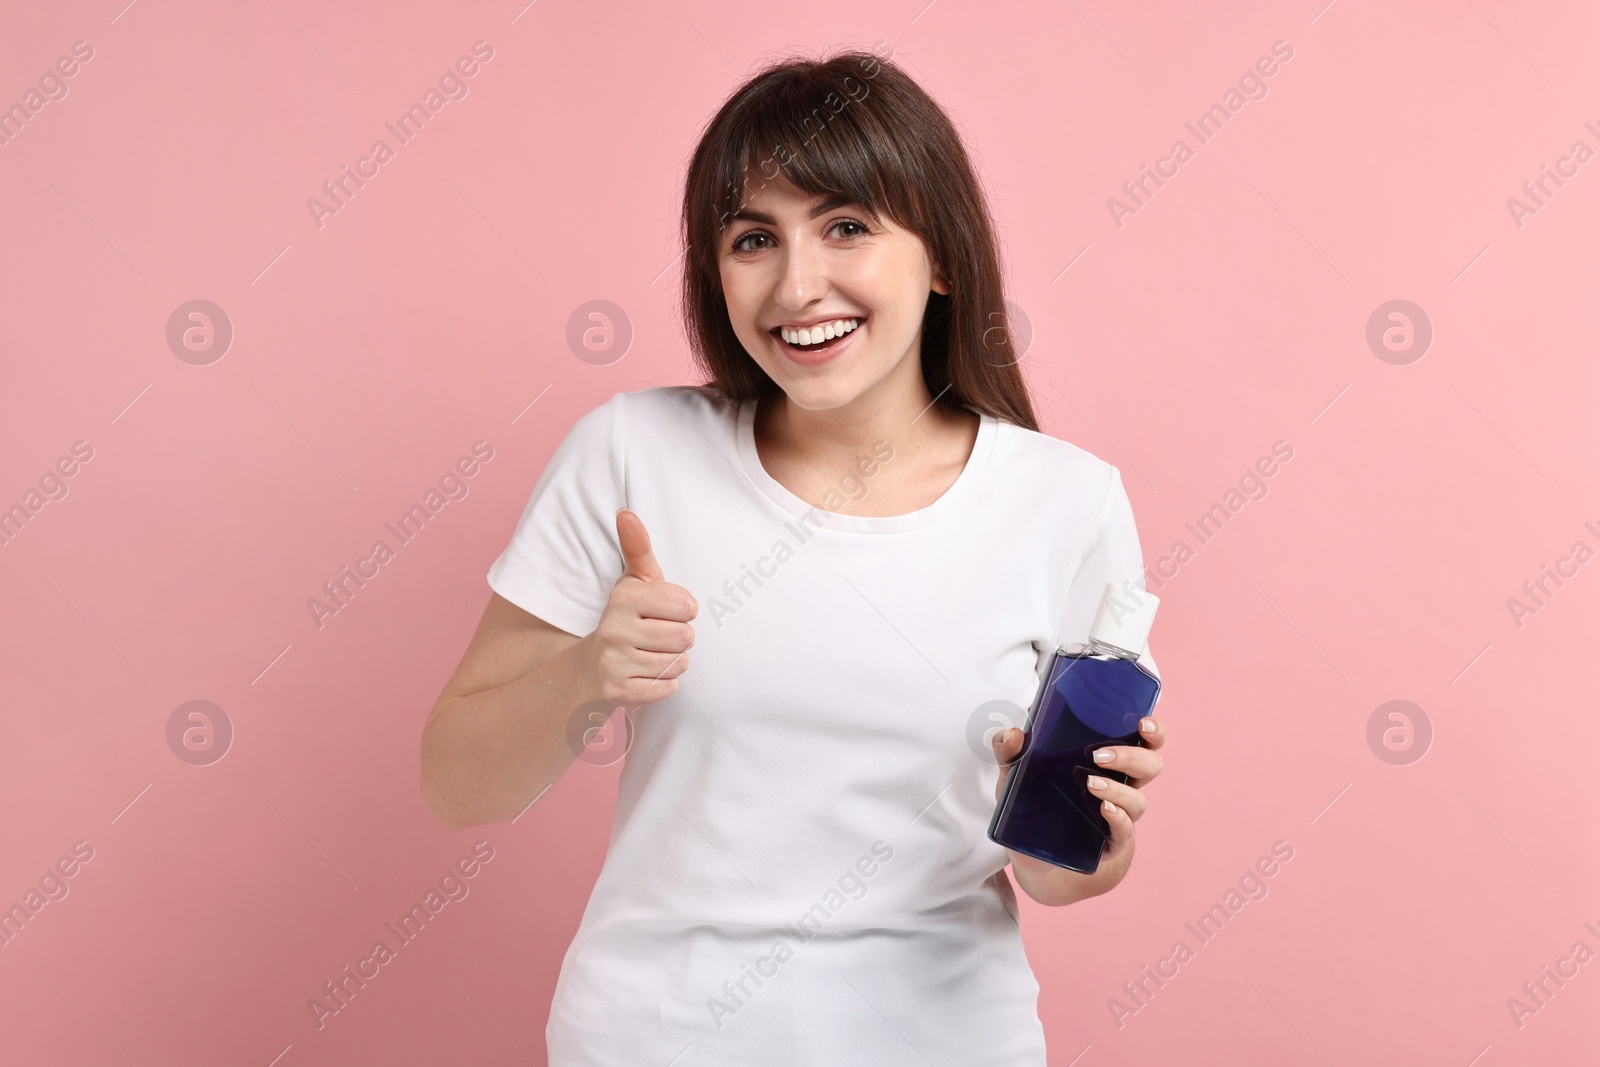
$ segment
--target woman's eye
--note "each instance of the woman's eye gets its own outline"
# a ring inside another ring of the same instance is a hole
[[[733,251],[739,253],[758,251],[769,246],[765,245],[751,245],[752,240],[769,242],[773,239],[767,232],[757,230],[748,232],[733,240],[730,246]],[[863,224],[851,219],[842,219],[837,221],[828,229],[831,233],[846,227],[853,227],[855,231],[839,234],[847,239],[854,238],[870,232]]]
[[[731,246],[734,251],[740,252],[753,250],[745,243],[753,239],[770,239],[768,235],[760,231],[750,231],[736,239],[732,242]]]

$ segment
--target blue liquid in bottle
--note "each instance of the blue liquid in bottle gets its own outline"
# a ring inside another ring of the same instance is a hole
[[[1155,707],[1161,681],[1137,662],[1157,599],[1143,591],[1123,590],[1113,583],[1109,587],[1089,645],[1065,645],[1056,649],[1049,672],[1029,717],[1021,753],[1011,769],[987,832],[990,839],[1017,852],[1081,873],[1094,873],[1110,837],[1109,825],[1101,812],[1101,800],[1086,788],[1090,773],[1126,784],[1125,773],[1101,768],[1092,761],[1093,750],[1112,745],[1143,745],[1137,722]],[[1149,602],[1124,612],[1134,619],[1119,632],[1109,616],[1119,613],[1112,604],[1113,595],[1147,598]]]

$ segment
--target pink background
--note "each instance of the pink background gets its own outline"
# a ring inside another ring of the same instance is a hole
[[[1120,4],[821,3],[761,11],[734,2],[330,5],[109,0],[92,4],[11,6],[0,34],[0,105],[18,100],[80,39],[94,55],[0,152],[6,254],[0,267],[0,507],[19,503],[78,440],[94,455],[0,552],[5,628],[0,904],[16,903],[79,840],[94,854],[0,955],[0,1062],[85,1064],[541,1063],[549,996],[605,849],[618,767],[579,765],[518,821],[449,833],[418,795],[419,728],[490,596],[484,580],[548,455],[578,416],[619,390],[695,381],[674,307],[681,170],[702,123],[754,64],[783,50],[884,40],[969,137],[1002,228],[1011,298],[1034,328],[1024,366],[1046,430],[1121,466],[1151,566],[1184,539],[1196,553],[1165,581],[1155,636],[1171,738],[1131,875],[1113,894],[1061,910],[1021,902],[1053,1064],[1580,1064],[1600,1058],[1600,961],[1589,962],[1519,1027],[1506,1003],[1581,940],[1600,952],[1600,857],[1593,772],[1600,561],[1589,561],[1519,627],[1506,603],[1581,540],[1600,550],[1593,318],[1600,160],[1592,160],[1519,226],[1506,201],[1600,127],[1594,7],[1578,3],[1188,3],[1137,14]],[[421,937],[319,1030],[306,1004],[479,839],[495,854]],[[481,439],[495,454],[423,532],[319,630],[305,605]],[[395,119],[480,39],[495,51],[454,99],[320,230],[305,205]],[[1278,40],[1294,57],[1136,213],[1115,224],[1106,202],[1176,139]],[[165,732],[176,707],[197,698],[220,706],[235,732],[224,759],[201,767],[177,759]],[[229,350],[207,366],[179,360],[165,338],[169,316],[194,298],[220,305],[235,331]],[[609,366],[580,361],[565,341],[569,315],[596,298],[624,308],[634,340]],[[1421,306],[1434,332],[1423,358],[1396,366],[1367,346],[1368,317],[1395,298]],[[1434,733],[1424,759],[1392,765],[1366,739],[1374,709],[1397,698],[1420,706]],[[1186,529],[1281,439],[1294,455],[1207,545]],[[1186,929],[1280,840],[1294,855],[1203,948]],[[1196,955],[1119,1026],[1107,1002],[1183,938]]]

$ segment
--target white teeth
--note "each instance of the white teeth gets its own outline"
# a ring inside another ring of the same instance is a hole
[[[860,320],[855,318],[832,321],[805,329],[793,329],[786,327],[780,327],[780,334],[784,341],[797,345],[809,345],[837,337],[852,331],[859,326]]]

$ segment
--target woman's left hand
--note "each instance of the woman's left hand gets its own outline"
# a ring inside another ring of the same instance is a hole
[[[1097,766],[1127,774],[1130,780],[1125,784],[1097,774],[1087,777],[1091,795],[1101,798],[1101,809],[1111,832],[1097,870],[1092,876],[1072,871],[1008,850],[1018,883],[1035,899],[1047,904],[1064,904],[1105,892],[1121,881],[1132,861],[1134,823],[1147,811],[1148,800],[1142,789],[1162,771],[1163,759],[1154,750],[1161,748],[1165,739],[1164,725],[1152,716],[1139,720],[1143,746],[1115,745],[1095,750]],[[995,733],[994,747],[1002,769],[995,788],[997,802],[1022,747],[1023,732],[1015,727]]]

